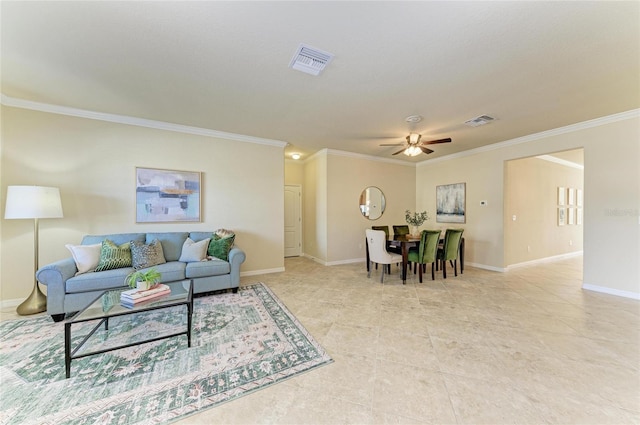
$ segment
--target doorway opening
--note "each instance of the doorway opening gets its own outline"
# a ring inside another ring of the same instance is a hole
[[[505,267],[509,267],[582,255],[583,244],[584,172],[584,149],[571,150],[507,161],[505,165],[504,208]]]

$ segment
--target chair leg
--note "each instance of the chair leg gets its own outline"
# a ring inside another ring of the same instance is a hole
[[[434,262],[436,261],[432,262],[432,280],[435,280],[435,266],[436,262]]]
[[[455,259],[453,265],[454,270],[454,274],[457,278],[457,259]]]
[[[372,261],[369,261],[369,266],[367,271],[368,271],[367,277],[370,278],[371,272],[372,267],[373,263]],[[377,266],[377,263],[376,264]]]
[[[421,263],[418,268],[419,270],[419,282],[422,283],[422,280],[423,268]]]
[[[383,283],[384,273],[385,275],[385,270],[387,267],[385,264],[382,268],[382,271],[380,275],[380,282]]]
[[[444,259],[442,262],[443,278],[446,279],[446,262]]]

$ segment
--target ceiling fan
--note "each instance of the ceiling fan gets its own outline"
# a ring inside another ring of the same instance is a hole
[[[416,156],[422,153],[429,154],[435,152],[425,146],[428,145],[444,143],[450,143],[453,139],[448,138],[421,142],[421,135],[417,133],[410,133],[406,138],[406,143],[384,144],[379,145],[382,146],[405,146],[404,148],[392,154],[396,155],[402,152],[408,156]]]

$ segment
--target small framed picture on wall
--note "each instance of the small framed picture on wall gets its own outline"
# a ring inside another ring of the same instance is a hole
[[[558,226],[564,226],[566,223],[566,208],[562,207],[558,207],[557,210],[557,214]]]
[[[577,191],[573,188],[568,188],[568,205],[575,205],[575,191]]]
[[[575,223],[575,208],[568,208],[567,211],[567,224],[572,225]]]
[[[557,190],[557,205],[561,206],[565,205],[566,199],[566,188],[562,187],[558,187]]]

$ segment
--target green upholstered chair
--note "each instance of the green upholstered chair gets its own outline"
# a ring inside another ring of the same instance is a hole
[[[417,250],[410,250],[408,254],[408,261],[414,264],[414,275],[416,266],[417,265],[419,272],[419,282],[422,283],[422,273],[427,264],[431,263],[432,267],[432,280],[435,280],[435,264],[437,260],[437,254],[440,235],[440,230],[423,230],[421,234],[421,239]]]
[[[462,239],[463,229],[447,229],[445,233],[443,246],[438,249],[438,254],[437,256],[438,260],[442,266],[443,276],[446,280],[446,262],[450,261],[453,267],[455,276],[457,276],[457,262],[461,240]]]
[[[406,235],[410,233],[409,226],[407,225],[393,225],[394,235]]]

